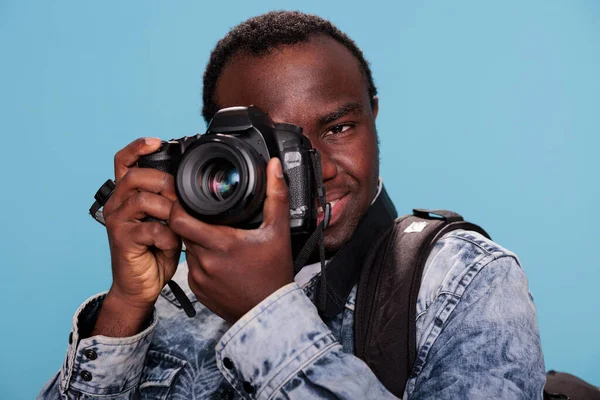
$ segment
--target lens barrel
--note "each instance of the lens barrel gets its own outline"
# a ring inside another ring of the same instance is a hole
[[[211,224],[236,225],[250,221],[253,217],[261,212],[266,192],[266,162],[255,150],[242,140],[231,136],[221,135],[211,135],[213,136],[200,138],[185,151],[178,168],[176,183],[176,190],[182,205],[190,215]]]

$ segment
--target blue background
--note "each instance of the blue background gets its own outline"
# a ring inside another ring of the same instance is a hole
[[[382,143],[382,176],[400,212],[405,213],[416,206],[453,209],[485,227],[497,242],[517,252],[527,273],[536,302],[547,368],[568,371],[600,386],[600,346],[598,234],[599,219],[598,154],[600,119],[600,3],[596,1],[412,2],[361,1],[267,1],[259,3],[244,1],[203,2],[199,1],[157,2],[4,1],[0,1],[0,104],[2,192],[0,199],[0,261],[2,268],[0,350],[0,398],[30,400],[61,365],[74,311],[86,298],[110,285],[110,263],[105,231],[86,214],[97,187],[112,175],[113,153],[139,136],[177,137],[205,130],[200,114],[202,74],[211,48],[230,28],[246,18],[273,9],[299,9],[329,18],[357,42],[371,62],[380,97],[378,125]]]

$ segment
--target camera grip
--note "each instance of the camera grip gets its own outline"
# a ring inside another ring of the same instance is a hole
[[[152,168],[175,176],[181,152],[177,142],[177,144],[163,141],[161,147],[156,152],[139,157],[137,164],[138,168]],[[146,222],[159,222],[165,224],[167,222],[154,217],[148,216],[141,221]]]
[[[305,166],[296,166],[283,171],[287,181],[289,190],[289,197],[290,219],[301,219],[305,218],[308,212],[309,198],[309,192],[307,171]]]
[[[180,149],[175,149],[173,145],[164,141],[160,148],[155,152],[148,155],[141,156],[138,160],[137,165],[140,168],[151,168],[174,175],[176,174],[180,153]]]

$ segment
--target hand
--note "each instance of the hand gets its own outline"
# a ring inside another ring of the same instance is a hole
[[[102,308],[94,332],[112,336],[127,336],[135,333],[149,315],[162,289],[174,274],[180,257],[181,239],[165,225],[158,222],[141,222],[145,217],[150,216],[163,220],[169,217],[173,203],[176,199],[173,175],[150,168],[133,168],[140,156],[152,153],[160,147],[160,139],[142,139],[133,142],[115,154],[115,167],[116,189],[103,208],[111,253],[113,282]]]
[[[263,208],[263,222],[259,228],[252,230],[237,229],[222,225],[209,225],[190,216],[177,201],[173,206],[169,220],[169,227],[182,238],[186,246],[186,253],[189,269],[188,282],[199,301],[216,314],[233,323],[268,296],[280,288],[293,281],[293,266],[290,237],[288,188],[283,177],[280,161],[276,158],[272,158],[267,167],[267,183],[266,198]]]

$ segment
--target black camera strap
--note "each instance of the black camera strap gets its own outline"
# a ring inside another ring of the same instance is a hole
[[[316,284],[316,294],[314,302],[322,316],[333,317],[344,310],[347,297],[356,283],[362,266],[371,247],[383,233],[390,228],[397,217],[396,210],[383,185],[378,195],[360,221],[351,237],[335,254],[325,268],[323,256],[321,252],[321,274]],[[323,241],[323,227],[320,225],[307,241],[295,261],[294,265],[297,272],[303,267],[309,257],[313,257],[313,252],[319,240]]]
[[[322,222],[318,225],[315,231],[311,234],[294,261],[294,272],[298,273],[303,267],[315,249],[318,244],[319,248],[319,254],[321,266],[321,282],[318,296],[317,297],[317,307],[319,311],[324,312],[327,304],[327,276],[326,271],[327,265],[325,261],[324,232],[328,226],[331,218],[331,204],[326,202],[326,191],[323,183],[321,166],[320,153],[314,148],[310,150],[310,155],[316,184],[319,203],[322,208],[324,217]]]

